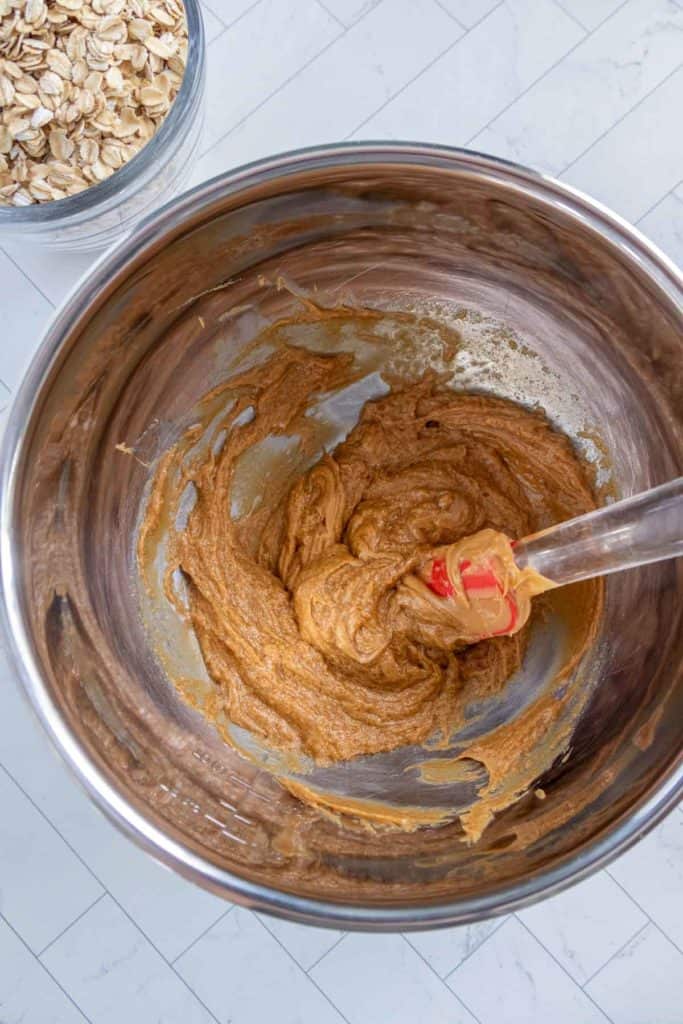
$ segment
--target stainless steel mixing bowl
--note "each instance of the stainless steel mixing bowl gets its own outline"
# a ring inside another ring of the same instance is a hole
[[[683,410],[681,278],[671,264],[630,227],[593,202],[548,178],[474,153],[414,145],[333,146],[267,160],[217,178],[156,213],[97,265],[59,311],[19,392],[6,432],[2,470],[2,579],[8,640],[29,697],[54,742],[101,809],[146,850],[186,876],[231,899],[304,921],[380,929],[457,923],[511,910],[580,879],[630,845],[673,806],[682,788],[683,695],[680,566],[664,563],[610,579],[602,628],[591,668],[591,698],[573,734],[569,753],[537,780],[547,798],[524,797],[499,815],[474,846],[463,844],[458,823],[404,835],[373,834],[320,817],[286,793],[272,777],[231,749],[176,695],[150,648],[139,614],[133,540],[140,504],[156,458],[191,420],[198,398],[229,373],[230,362],[270,317],[293,310],[296,290],[315,290],[325,300],[395,309],[411,305],[460,321],[472,333],[470,357],[461,364],[457,382],[541,403],[553,420],[576,434],[582,423],[594,424],[599,436],[586,439],[623,496],[683,473],[681,414]],[[514,346],[497,345],[489,328],[475,338],[477,323],[510,331]],[[515,365],[512,349],[529,358]],[[288,287],[263,287],[267,279]]]

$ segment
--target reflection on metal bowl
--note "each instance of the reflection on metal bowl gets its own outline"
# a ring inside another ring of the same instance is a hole
[[[2,576],[9,640],[30,697],[53,739],[96,801],[134,840],[181,873],[230,898],[301,920],[367,928],[408,928],[462,922],[510,910],[577,880],[625,848],[673,806],[683,785],[681,734],[683,694],[680,565],[661,563],[608,580],[600,636],[581,668],[587,696],[568,749],[536,782],[546,799],[529,794],[498,814],[477,843],[465,845],[459,823],[391,835],[332,820],[301,804],[263,768],[229,746],[170,684],[144,624],[134,558],[136,525],[156,460],[192,421],[199,399],[227,375],[264,324],[293,312],[301,294],[315,293],[327,304],[423,312],[456,328],[463,342],[449,370],[454,383],[540,405],[625,496],[682,473],[681,280],[674,269],[633,230],[590,201],[529,171],[475,154],[413,144],[328,147],[268,160],[218,178],[160,211],[101,261],[59,312],[18,396],[6,431],[2,482]],[[537,643],[516,692],[529,695],[551,669],[554,647]],[[358,411],[357,395],[326,410],[342,434]],[[169,655],[179,658],[178,622],[169,623],[166,638]],[[508,696],[489,713],[509,716],[522,705]],[[370,769],[361,798],[384,793]],[[414,763],[414,750],[397,753],[401,770]],[[418,354],[425,366],[434,363],[426,342]]]

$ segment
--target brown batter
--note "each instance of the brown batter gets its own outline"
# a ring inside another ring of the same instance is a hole
[[[595,507],[591,489],[568,439],[553,430],[543,415],[497,398],[453,392],[433,377],[395,386],[388,396],[368,403],[347,439],[294,481],[286,501],[235,520],[231,515],[231,492],[241,459],[267,437],[298,435],[304,451],[310,436],[306,413],[314,397],[337,389],[353,379],[353,357],[347,354],[324,355],[286,346],[263,363],[236,376],[210,400],[235,399],[222,423],[221,444],[196,449],[202,429],[192,430],[161,460],[138,541],[141,566],[170,506],[180,520],[171,537],[166,595],[189,616],[216,693],[213,709],[280,750],[309,755],[320,765],[436,739],[445,743],[462,720],[463,707],[472,699],[499,691],[521,663],[529,629],[472,643],[479,636],[502,631],[501,606],[471,615],[471,604],[445,600],[426,585],[425,572],[435,559],[444,559],[457,590],[464,554],[456,543],[482,530],[497,531],[485,539],[505,562],[499,534],[515,539]],[[535,583],[513,579],[521,623],[527,618]],[[180,568],[185,588],[181,597],[173,573]]]

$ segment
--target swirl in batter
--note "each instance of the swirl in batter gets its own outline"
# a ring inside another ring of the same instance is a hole
[[[595,507],[586,473],[567,438],[553,429],[543,414],[502,399],[455,392],[433,376],[395,385],[387,396],[368,402],[347,438],[293,481],[285,502],[269,503],[238,519],[231,515],[232,490],[242,458],[267,438],[297,436],[304,451],[311,440],[311,421],[307,414],[314,400],[354,380],[353,357],[347,353],[321,354],[285,345],[265,362],[234,376],[211,400],[233,400],[220,425],[218,444],[198,446],[201,429],[192,430],[160,461],[139,538],[139,562],[149,559],[146,547],[171,508],[166,592],[191,623],[215,689],[213,708],[278,750],[307,755],[322,765],[429,741],[445,743],[461,723],[466,703],[498,692],[521,663],[528,637],[528,624],[511,636],[495,636],[478,642],[443,612],[444,603],[424,582],[424,566],[465,537],[487,529],[515,539]],[[176,569],[180,571],[185,589],[179,597]]]

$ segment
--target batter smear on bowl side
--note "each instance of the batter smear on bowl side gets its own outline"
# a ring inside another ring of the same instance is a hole
[[[282,500],[261,502],[241,516],[232,514],[238,467],[268,439],[297,437],[301,450],[313,449],[311,407],[321,395],[332,394],[358,377],[352,352],[321,353],[283,344],[259,364],[237,373],[208,397],[209,405],[225,409],[209,445],[200,443],[203,427],[193,427],[160,459],[137,542],[142,577],[149,573],[161,530],[166,531],[165,595],[190,623],[215,690],[202,709],[207,716],[243,727],[272,749],[325,766],[410,745],[444,746],[462,724],[466,704],[498,693],[520,666],[529,640],[531,597],[544,588],[542,578],[515,580],[514,600],[483,612],[467,600],[455,615],[448,588],[463,585],[456,566],[467,567],[472,545],[489,545],[505,563],[503,544],[596,507],[587,473],[567,437],[554,430],[544,415],[505,399],[453,391],[433,372],[414,380],[392,380],[390,393],[364,404],[357,423],[344,440],[304,469],[294,468]],[[550,703],[526,712],[517,731],[500,735],[500,766],[517,744],[534,744],[555,713]],[[593,638],[601,597],[600,583],[581,584],[581,627],[575,630],[571,664],[575,664]],[[491,745],[489,774],[495,776],[495,744]],[[306,787],[290,787],[306,800]]]

